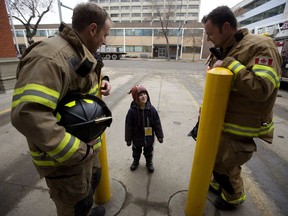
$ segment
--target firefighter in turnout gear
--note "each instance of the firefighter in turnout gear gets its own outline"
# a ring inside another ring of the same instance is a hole
[[[132,156],[134,160],[130,167],[130,170],[133,171],[137,169],[143,148],[143,153],[145,157],[146,161],[146,166],[149,172],[152,173],[154,172],[154,168],[152,160],[153,158],[153,147],[155,134],[160,144],[163,143],[163,133],[160,118],[157,111],[153,105],[151,104],[149,95],[147,89],[142,85],[133,86],[129,92],[132,94],[133,101],[131,103],[130,107],[126,116],[125,127],[125,140],[128,146],[132,146]]]
[[[17,71],[17,80],[13,95],[11,118],[12,125],[27,138],[29,147],[33,162],[41,178],[45,178],[51,198],[54,202],[59,216],[68,216],[105,215],[105,208],[101,206],[92,209],[94,192],[100,180],[101,168],[98,155],[101,145],[101,136],[91,140],[82,140],[67,131],[58,121],[54,114],[57,104],[67,95],[71,93],[91,94],[99,97],[109,95],[110,89],[109,78],[101,75],[102,61],[97,61],[93,55],[100,46],[104,43],[112,25],[111,18],[105,10],[93,3],[80,3],[73,9],[72,28],[63,23],[59,27],[59,36],[52,37],[36,43],[27,48],[20,61]]]
[[[229,69],[234,75],[228,103],[219,147],[213,171],[213,175],[210,186],[210,190],[220,195],[214,202],[215,207],[222,210],[228,210],[236,208],[245,201],[246,197],[244,190],[243,181],[241,177],[241,166],[251,158],[256,148],[253,138],[257,137],[269,143],[272,143],[274,126],[273,121],[273,108],[280,84],[281,68],[281,58],[276,46],[271,38],[259,35],[253,35],[249,33],[247,29],[237,29],[237,21],[235,16],[228,6],[220,6],[213,10],[206,16],[203,17],[202,21],[208,40],[214,44],[214,47],[210,49],[211,54],[207,61],[210,68],[221,67]]]

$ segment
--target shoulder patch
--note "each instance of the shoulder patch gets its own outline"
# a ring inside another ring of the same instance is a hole
[[[77,56],[73,56],[69,59],[68,60],[69,65],[73,68],[73,69],[75,72],[78,66],[79,66],[80,62],[79,58],[75,57]]]
[[[272,66],[273,63],[273,59],[272,58],[264,57],[256,57],[254,63],[257,64],[269,66]]]

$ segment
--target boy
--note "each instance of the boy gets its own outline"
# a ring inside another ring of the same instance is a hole
[[[143,148],[144,152],[143,153],[145,157],[146,161],[146,166],[149,172],[153,174],[154,170],[152,161],[153,155],[153,147],[155,134],[160,143],[163,143],[163,133],[160,119],[157,111],[153,105],[151,104],[150,99],[148,92],[144,86],[140,85],[135,85],[137,86],[132,87],[128,94],[132,93],[133,100],[126,116],[125,127],[125,141],[129,147],[133,142],[132,149],[132,155],[134,160],[130,167],[130,170],[133,171],[137,169]]]

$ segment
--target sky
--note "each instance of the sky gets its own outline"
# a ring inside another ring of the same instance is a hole
[[[218,6],[222,5],[226,5],[230,7],[232,7],[242,1],[243,0],[201,0],[200,10],[200,14],[199,18],[201,22],[201,20],[203,16],[208,14],[211,11]],[[44,24],[49,24],[60,23],[60,19],[58,13],[58,6],[57,4],[58,0],[55,0],[52,10],[47,13],[43,19],[41,23]],[[63,21],[67,23],[71,23],[72,12],[73,11],[64,7],[61,7]],[[74,8],[78,3],[83,2],[88,2],[84,0],[61,0],[62,4],[71,8]]]

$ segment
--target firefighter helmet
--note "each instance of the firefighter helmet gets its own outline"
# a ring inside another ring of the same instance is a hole
[[[65,127],[66,131],[83,141],[88,142],[100,136],[104,132],[106,128],[110,126],[112,122],[112,113],[104,102],[104,101],[97,97],[89,94],[74,93],[66,96],[59,102],[55,111],[55,115],[58,120],[58,124]]]

